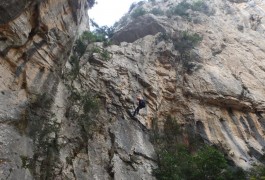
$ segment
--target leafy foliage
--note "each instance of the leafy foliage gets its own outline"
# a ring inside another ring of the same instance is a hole
[[[167,12],[167,16],[170,17],[174,15],[178,15],[187,18],[189,18],[189,14],[187,10],[192,9],[190,10],[201,12],[208,15],[212,15],[214,13],[209,7],[206,3],[205,1],[201,0],[194,1],[192,4],[187,2],[188,1],[184,0],[174,7],[170,8]]]
[[[80,38],[80,40],[84,42],[85,44],[89,44],[95,42],[102,42],[104,40],[102,36],[103,35],[98,34],[94,32],[86,31],[84,31]]]
[[[95,30],[93,32],[98,38],[96,42],[102,42],[109,41],[110,39],[114,34],[114,27],[102,26],[100,27],[95,21],[91,20],[90,21],[93,27],[95,27]]]
[[[80,107],[78,112],[70,114],[78,121],[80,126],[81,126],[83,137],[84,135],[85,139],[89,138],[87,136],[92,134],[93,133],[93,129],[96,125],[96,117],[98,114],[101,106],[99,98],[94,94],[90,92],[89,91],[80,93],[75,90],[72,90],[72,93],[70,99],[73,105]]]
[[[151,14],[158,15],[164,15],[164,11],[160,10],[162,9],[157,8],[153,8],[150,12]]]
[[[87,49],[88,44],[95,42],[103,42],[103,46],[107,46],[111,44],[110,38],[113,36],[114,32],[114,28],[112,27],[103,26],[103,27],[98,26],[95,22],[91,20],[91,22],[96,28],[93,32],[85,31],[83,33],[75,42],[73,48],[72,54],[70,58],[69,62],[72,66],[71,72],[68,74],[72,77],[72,81],[73,80],[80,76],[79,75],[80,68],[81,68],[79,64],[80,62],[80,58],[83,56]],[[95,53],[100,53],[101,57],[105,60],[107,60],[111,58],[110,53],[106,50],[104,49],[102,50],[93,46],[92,49],[88,50],[89,51],[91,56]]]
[[[133,18],[136,18],[140,16],[142,16],[148,12],[144,9],[145,8],[140,7],[136,9],[131,13],[131,17]]]
[[[110,59],[111,57],[110,53],[106,50],[104,48],[100,54],[101,56],[105,61]]]
[[[229,173],[228,166],[223,154],[222,154],[216,149],[210,146],[205,146],[201,149],[194,155],[191,154],[185,146],[181,145],[175,147],[175,151],[162,150],[159,154],[159,168],[154,170],[154,175],[159,179],[167,180],[178,179],[188,179],[192,180],[203,179],[208,180],[221,179],[225,180],[226,179],[233,179]]]
[[[205,2],[206,1],[200,0],[196,1],[192,4],[191,8],[192,6],[192,10],[197,11],[204,12],[208,10],[209,8]]]
[[[205,146],[204,148],[199,150],[196,155],[192,158],[194,162],[195,171],[192,173],[195,179],[195,177],[196,177],[200,179],[216,179],[216,178],[221,176],[223,171],[223,170],[227,168],[227,163],[224,157],[224,155],[214,148],[209,146]]]
[[[99,109],[99,102],[97,98],[94,98],[96,97],[89,94],[86,94],[80,97],[82,106],[83,106],[83,112],[84,114],[93,113],[98,113]]]
[[[187,10],[191,8],[191,4],[185,1],[180,2],[177,6],[170,8],[167,12],[167,16],[170,17],[174,15],[185,16],[187,17],[189,14],[188,15]]]
[[[265,166],[263,165],[254,165],[253,168],[251,168],[249,172],[250,178],[252,180],[265,180]]]
[[[163,41],[166,41],[167,42],[171,40],[171,36],[169,34],[165,33],[160,33],[157,38],[156,41],[156,43]]]
[[[182,31],[184,32],[180,32],[177,38],[175,39],[174,44],[175,49],[179,51],[181,53],[179,54],[183,54],[188,51],[189,51],[199,44],[202,41],[203,37],[196,33],[191,33],[187,31]]]
[[[76,55],[79,57],[81,57],[85,52],[87,46],[82,39],[77,39],[74,46],[73,50],[74,50]]]
[[[104,39],[101,34],[97,34],[92,32],[86,31],[84,31],[82,35],[76,40],[73,49],[73,55],[76,57],[73,59],[77,58],[78,60],[82,57],[86,50],[88,44],[95,42],[100,42],[104,41]]]
[[[180,139],[183,133],[187,134],[178,124],[172,117],[168,116],[164,125],[164,132],[159,134],[155,133],[156,135],[156,141],[152,141],[155,145],[158,158],[158,169],[153,169],[153,173],[158,180],[180,180],[184,179],[195,180],[199,179],[210,180],[219,180],[246,179],[246,177],[242,170],[229,167],[227,162],[223,154],[215,148],[211,146],[203,144],[202,142],[198,142],[187,145],[183,144]],[[189,141],[191,141],[190,136],[189,134]],[[194,146],[195,147],[190,147],[188,146]],[[192,139],[195,140],[196,138]]]
[[[201,12],[207,14],[205,15],[210,15],[214,14],[214,11],[209,8],[209,7],[204,0],[198,0],[194,2],[191,7],[192,10],[195,11]]]
[[[187,31],[180,31],[179,33],[172,38],[173,43],[175,50],[177,50],[179,53],[178,60],[182,62],[183,68],[184,71],[185,69],[188,73],[192,73],[195,70],[200,69],[202,66],[197,63],[198,62],[200,58],[196,52],[192,50],[196,47],[196,46],[200,44],[203,38],[203,37],[196,33],[194,33]]]

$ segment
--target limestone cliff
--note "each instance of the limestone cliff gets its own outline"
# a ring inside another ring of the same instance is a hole
[[[264,23],[265,1],[222,1],[216,0],[207,2],[202,6],[193,2],[195,7],[190,7],[184,13],[185,5],[180,9],[168,11],[171,7],[175,7],[178,1],[171,1],[152,3],[140,3],[133,8],[142,8],[149,13],[135,18],[127,17],[127,23],[123,22],[123,27],[119,27],[117,33],[113,36],[116,43],[125,41],[129,43],[121,43],[122,48],[113,46],[110,51],[114,52],[113,61],[117,61],[117,66],[129,70],[125,76],[116,69],[115,62],[111,63],[112,68],[111,75],[116,78],[107,78],[116,80],[114,84],[123,84],[125,97],[135,92],[130,87],[135,84],[136,89],[143,92],[148,101],[148,107],[142,121],[149,125],[152,118],[164,119],[167,114],[173,115],[185,126],[190,126],[204,138],[206,142],[216,144],[227,152],[236,164],[246,169],[254,162],[260,159],[264,153],[264,114],[265,106],[264,96],[265,92],[264,87],[265,80],[264,67],[265,48],[264,43]],[[186,42],[180,40],[182,31],[197,33],[203,37],[202,42],[190,51],[188,56],[182,56],[180,44]],[[163,10],[165,14],[161,13],[156,9]],[[127,83],[118,83],[119,79]],[[134,10],[130,10],[133,16]],[[168,37],[164,38],[166,33]]]
[[[1,102],[0,109],[0,179],[46,179],[49,175],[51,180],[54,176],[53,170],[48,167],[52,166],[55,156],[54,152],[47,143],[42,144],[42,142],[47,142],[47,135],[52,136],[49,140],[51,145],[57,136],[54,129],[50,129],[48,125],[52,121],[45,121],[52,117],[52,112],[47,110],[52,108],[46,104],[50,101],[41,98],[47,95],[57,93],[60,82],[61,70],[65,63],[71,50],[73,42],[77,35],[77,30],[87,29],[87,24],[88,18],[86,13],[88,6],[87,1],[83,0],[40,0],[36,1],[30,0],[2,0],[0,3],[0,73],[1,93],[0,98]],[[58,107],[53,106],[53,112],[56,112]],[[41,106],[35,106],[41,102]]]
[[[119,23],[113,41],[118,44],[106,47],[101,43],[89,44],[84,52],[78,54],[78,44],[73,45],[75,39],[86,27],[88,3],[84,0],[2,1],[0,5],[0,40],[1,64],[0,147],[0,179],[125,179],[154,179],[151,172],[156,165],[156,155],[149,134],[153,120],[157,120],[162,129],[166,115],[174,116],[181,125],[200,135],[206,143],[214,144],[223,149],[237,165],[247,170],[253,162],[260,161],[264,153],[265,103],[265,71],[264,18],[265,2],[261,0],[243,1],[233,0],[209,0],[202,9],[189,8],[181,15],[172,13],[175,6],[181,2],[177,0],[158,2],[143,2],[136,4]],[[203,40],[187,52],[183,50],[181,38],[184,32],[190,34],[197,33]],[[141,110],[137,120],[130,118],[128,111],[134,110],[135,98],[141,92],[147,102],[147,107]],[[134,11],[138,8],[144,8],[147,13],[137,16]]]

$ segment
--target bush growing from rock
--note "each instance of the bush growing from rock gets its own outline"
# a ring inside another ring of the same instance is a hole
[[[153,8],[150,12],[152,14],[156,15],[160,15],[160,16],[164,15],[164,11],[160,10],[162,9],[157,8]]]
[[[109,52],[105,49],[103,49],[100,53],[100,54],[104,61],[105,60],[106,61],[110,59],[111,57],[110,52]]]
[[[167,16],[169,17],[173,17],[171,16],[177,15],[186,18],[190,19],[189,15],[190,17],[188,10],[191,9],[191,10],[201,12],[205,14],[210,15],[214,14],[214,11],[210,9],[210,8],[206,3],[205,1],[201,0],[194,1],[192,4],[184,0],[174,7],[171,7],[167,12]]]
[[[174,38],[174,45],[175,49],[179,51],[181,55],[189,51],[199,44],[203,39],[203,37],[196,33],[192,33],[188,31],[183,31],[179,33],[177,38]]]
[[[202,0],[200,0],[193,2],[193,4],[191,5],[191,9],[194,11],[196,11],[204,13],[208,15],[212,14],[211,13],[211,11],[209,7],[206,3],[206,2]]]
[[[252,167],[249,171],[249,175],[251,180],[264,180],[265,178],[265,166],[263,165],[254,165],[253,168]]]
[[[131,17],[135,19],[136,18],[140,16],[142,16],[148,12],[144,9],[144,8],[140,7],[136,9],[131,13]]]
[[[180,2],[178,5],[174,6],[176,7],[171,7],[167,12],[167,16],[170,17],[174,15],[177,15],[181,16],[188,17],[189,13],[188,15],[187,10],[191,8],[191,4],[185,1]]]
[[[157,132],[154,132],[156,138],[153,142],[155,146],[158,157],[158,168],[152,170],[155,177],[159,180],[179,180],[184,179],[195,180],[199,179],[210,180],[227,180],[246,179],[245,173],[239,168],[230,167],[227,162],[224,155],[217,149],[211,146],[203,144],[203,142],[198,139],[193,137],[193,135],[181,128],[178,124],[176,120],[169,116],[168,116],[164,125],[164,133],[158,133],[158,127],[152,127]],[[181,140],[182,134],[188,134],[189,141],[197,141],[185,145]]]

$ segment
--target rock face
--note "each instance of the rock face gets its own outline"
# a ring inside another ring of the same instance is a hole
[[[48,109],[48,99],[44,94],[54,94],[57,92],[60,82],[61,67],[64,66],[71,49],[71,45],[77,35],[77,31],[80,25],[87,20],[87,2],[84,0],[53,0],[37,1],[13,0],[9,1],[3,0],[0,4],[0,57],[1,65],[0,76],[1,88],[0,129],[0,152],[1,156],[0,169],[0,179],[45,179],[49,174],[50,169],[46,169],[54,157],[51,150],[47,144],[43,145],[40,141],[45,141],[47,134],[52,137],[55,135],[53,130],[45,134],[42,130],[49,129],[46,125],[52,122],[45,121],[53,115]],[[43,155],[49,152],[50,161]]]
[[[229,1],[213,0],[201,9],[188,9],[184,17],[174,14],[169,16],[148,14],[129,20],[123,24],[115,35],[114,40],[121,44],[104,47],[101,42],[88,45],[84,54],[78,58],[74,57],[77,46],[71,50],[75,38],[86,26],[87,17],[86,12],[88,6],[85,0],[47,0],[43,1],[0,1],[0,43],[1,61],[0,80],[1,84],[0,127],[0,179],[148,179],[155,179],[152,175],[152,169],[156,167],[156,155],[149,134],[153,122],[156,118],[163,129],[164,119],[169,115],[174,116],[180,125],[191,129],[202,137],[207,143],[214,144],[223,149],[237,165],[246,169],[254,162],[261,161],[264,153],[265,103],[265,71],[264,18],[265,5],[263,1]],[[202,42],[187,51],[180,51],[180,36],[183,32],[196,33],[203,37]],[[135,8],[143,7],[148,11],[158,7],[165,12],[181,1],[172,1],[139,4]],[[131,118],[129,112],[134,110],[135,98],[140,92],[147,100],[147,107],[141,110],[137,118]],[[14,8],[13,13],[5,13],[9,7]],[[11,4],[17,4],[16,8]]]
[[[116,54],[122,54],[122,56],[114,58],[123,69],[129,69],[130,74],[135,74],[136,78],[131,75],[120,78],[126,82],[138,84],[136,89],[140,89],[148,100],[148,106],[143,122],[150,123],[150,119],[154,117],[161,119],[167,114],[174,114],[180,123],[189,124],[207,141],[222,147],[238,165],[246,169],[264,154],[264,95],[265,91],[264,84],[264,66],[264,37],[264,22],[263,18],[265,11],[264,1],[237,1],[233,3],[226,1],[213,1],[208,6],[207,12],[212,11],[210,15],[202,11],[189,11],[189,21],[184,17],[173,15],[173,17],[145,15],[147,17],[152,16],[154,26],[162,26],[166,32],[172,36],[178,36],[179,31],[188,31],[200,34],[203,38],[201,44],[192,50],[193,57],[180,57],[179,52],[174,50],[174,40],[159,40],[160,36],[147,36],[130,44],[120,44],[124,50],[119,49]],[[167,1],[167,3],[146,4],[142,5],[147,11],[156,7],[165,9],[175,5],[173,1]],[[119,29],[119,33],[114,38],[121,39],[127,42],[131,42],[131,38],[123,35],[131,25],[130,21],[124,28]],[[124,90],[125,97],[134,93],[126,91],[133,85],[128,85]],[[135,65],[128,65],[129,59]],[[110,69],[120,69],[114,66]],[[116,79],[122,75],[109,79]]]
[[[163,33],[165,33],[166,32],[164,26],[159,23],[157,23],[157,19],[150,15],[145,15],[147,16],[142,16],[135,20],[130,23],[126,26],[120,31],[116,32],[114,36],[113,37],[113,41],[117,43],[124,42],[132,42],[136,41],[136,40],[144,37],[147,35],[154,35],[160,32]]]
[[[264,81],[265,76],[264,69],[265,65],[263,60],[265,56],[264,35],[264,21],[262,17],[265,9],[264,2],[258,1],[245,2],[241,1],[234,3],[227,1],[214,1],[206,5],[208,9],[201,11],[189,11],[189,18],[173,15],[173,17],[145,15],[130,21],[115,34],[114,39],[120,42],[120,46],[113,46],[106,48],[113,56],[108,62],[104,62],[100,56],[95,55],[95,59],[87,62],[81,70],[84,83],[88,80],[87,86],[93,87],[95,91],[100,92],[104,91],[106,102],[110,103],[108,111],[113,114],[117,114],[116,106],[129,110],[137,93],[142,93],[148,102],[147,108],[140,113],[139,121],[149,129],[152,125],[152,119],[156,118],[161,120],[161,125],[168,114],[172,115],[177,118],[179,123],[187,127],[191,127],[207,142],[218,146],[223,149],[238,166],[247,169],[256,161],[261,161],[264,153],[264,110],[265,105],[264,96],[265,92]],[[176,44],[179,34],[184,31],[200,34],[203,38],[202,42],[187,55],[181,56]],[[142,25],[133,31],[128,31],[136,24],[146,21],[151,22],[152,27],[163,27],[154,31],[159,32],[154,37],[153,32],[144,31]],[[141,4],[148,11],[156,6],[162,9],[176,5],[176,1],[167,1],[167,3]],[[143,38],[136,38],[141,32],[146,32]],[[170,38],[164,38],[167,33]],[[84,58],[83,62],[90,58]],[[108,93],[111,89],[112,93]]]

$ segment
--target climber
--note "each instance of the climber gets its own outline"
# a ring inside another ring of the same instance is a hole
[[[139,110],[145,107],[146,106],[145,101],[142,97],[143,96],[138,95],[137,98],[138,102],[139,100],[138,106],[135,110],[133,114],[134,117],[136,114],[139,114]]]

